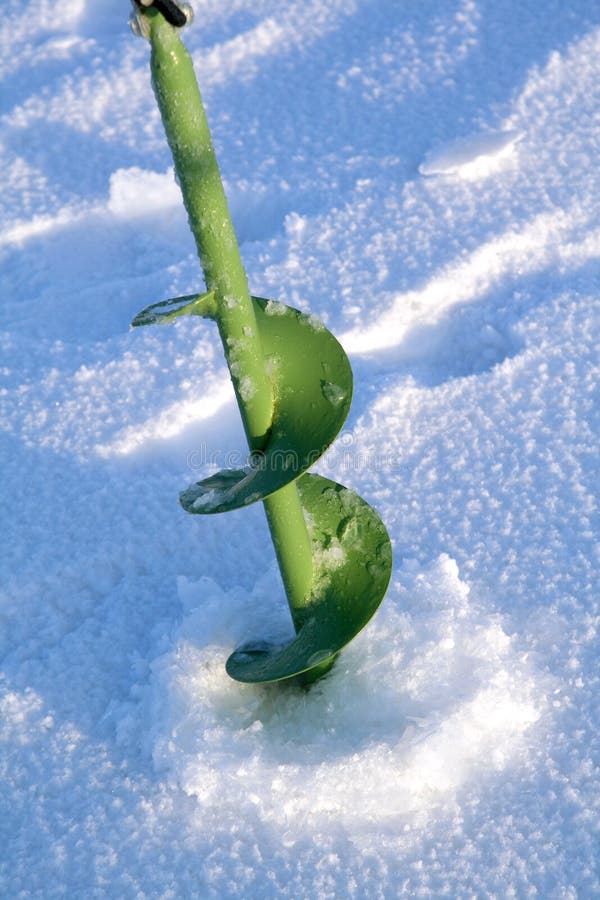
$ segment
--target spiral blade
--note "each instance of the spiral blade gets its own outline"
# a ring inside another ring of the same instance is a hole
[[[235,509],[263,499],[295,479],[313,465],[335,438],[347,417],[352,397],[352,373],[348,359],[341,345],[320,321],[288,306],[259,298],[253,298],[262,347],[274,387],[275,409],[272,427],[266,447],[246,469],[226,470],[194,484],[180,495],[181,505],[190,513],[209,514]]]
[[[203,317],[213,317],[215,310],[215,296],[213,291],[200,294],[186,295],[158,302],[146,307],[136,315],[131,324],[132,327],[155,324],[167,324],[182,316],[196,315]]]
[[[284,646],[270,646],[263,643],[241,646],[227,660],[227,671],[231,677],[243,682],[268,682],[281,680],[309,672],[329,661],[362,630],[381,603],[391,577],[392,557],[390,539],[377,512],[354,492],[331,480],[311,474],[303,474],[297,482],[302,504],[309,522],[313,549],[314,580],[313,586],[303,621],[295,638]]]

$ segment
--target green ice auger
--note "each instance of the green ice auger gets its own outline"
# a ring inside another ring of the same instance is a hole
[[[250,295],[191,59],[180,40],[179,30],[189,16],[189,8],[167,0],[134,0],[134,29],[150,40],[152,82],[204,274],[207,291],[156,303],[143,310],[133,321],[134,326],[169,322],[181,316],[195,315],[215,320],[220,334],[250,450],[248,467],[221,471],[183,490],[179,499],[186,512],[205,515],[223,512],[263,501],[296,634],[285,646],[256,642],[239,647],[227,660],[227,673],[241,682],[273,682],[300,675],[307,684],[329,671],[340,650],[365,626],[383,599],[391,573],[392,558],[390,540],[379,515],[354,492],[331,480],[306,472],[333,441],[349,413],[352,391],[352,371],[342,347],[320,321],[286,305]]]

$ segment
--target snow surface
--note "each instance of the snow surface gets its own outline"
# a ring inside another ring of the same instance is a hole
[[[512,152],[515,145],[524,136],[522,132],[514,131],[500,131],[471,136],[457,140],[442,148],[428,153],[425,160],[419,167],[419,172],[424,175],[459,175],[464,178],[478,178],[489,174]]]
[[[4,897],[390,898],[400,896],[587,898],[600,895],[600,752],[598,454],[600,191],[600,28],[594,3],[531,0],[425,0],[410,4],[381,0],[195,0],[196,20],[185,36],[197,66],[253,293],[295,305],[325,321],[351,353],[356,383],[354,406],[343,434],[315,470],[344,482],[378,507],[391,532],[397,564],[388,596],[373,622],[342,655],[332,673],[311,689],[239,686],[225,676],[224,659],[238,641],[290,634],[290,622],[260,505],[207,519],[183,514],[177,492],[221,465],[244,465],[244,440],[216,331],[203,320],[128,331],[132,315],[154,301],[204,290],[149,82],[147,45],[128,33],[126,0],[3,0],[0,27],[1,282],[3,545],[0,597],[0,894]]]

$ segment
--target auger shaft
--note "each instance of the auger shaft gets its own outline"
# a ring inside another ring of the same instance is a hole
[[[217,307],[216,318],[250,449],[259,452],[266,442],[273,417],[274,401],[272,388],[268,378],[245,273],[220,174],[200,93],[189,54],[175,31],[154,8],[143,12],[149,26],[152,81],[190,224],[196,243],[208,290],[214,291]],[[300,627],[312,584],[312,561],[311,544],[297,487],[293,482],[264,499],[265,510],[295,628]]]
[[[190,56],[180,40],[177,31],[154,9],[143,14],[150,18],[151,64],[152,82],[175,167],[191,229],[195,239],[208,291],[214,291],[217,302],[217,321],[249,444],[252,450],[260,450],[270,427],[273,411],[272,391],[266,374],[246,277],[228,207],[201,97]]]

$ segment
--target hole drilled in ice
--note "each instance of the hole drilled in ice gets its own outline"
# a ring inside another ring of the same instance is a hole
[[[534,661],[508,636],[496,611],[470,600],[468,583],[462,581],[455,561],[444,555],[425,569],[416,563],[397,572],[402,603],[386,602],[369,628],[344,653],[342,666],[316,690],[307,692],[241,686],[227,677],[222,660],[232,645],[244,654],[239,663],[265,660],[270,642],[242,639],[241,632],[251,620],[269,627],[275,654],[290,634],[286,609],[280,618],[272,619],[273,593],[278,587],[275,570],[250,595],[237,587],[228,593],[206,578],[187,585],[187,614],[169,635],[165,650],[151,662],[149,685],[132,711],[129,704],[123,716],[132,717],[150,745],[154,765],[213,817],[226,805],[239,809],[239,797],[251,793],[260,798],[261,813],[283,832],[290,828],[301,835],[330,827],[332,814],[349,835],[361,840],[374,821],[396,823],[412,812],[420,816],[444,807],[460,790],[476,788],[515,759],[521,763],[529,745],[541,739],[526,734],[543,712],[554,680],[536,670]],[[307,669],[326,661],[332,655],[325,641],[306,649]],[[307,766],[312,767],[319,777],[306,780]],[[303,625],[313,632],[316,622],[309,618]]]

